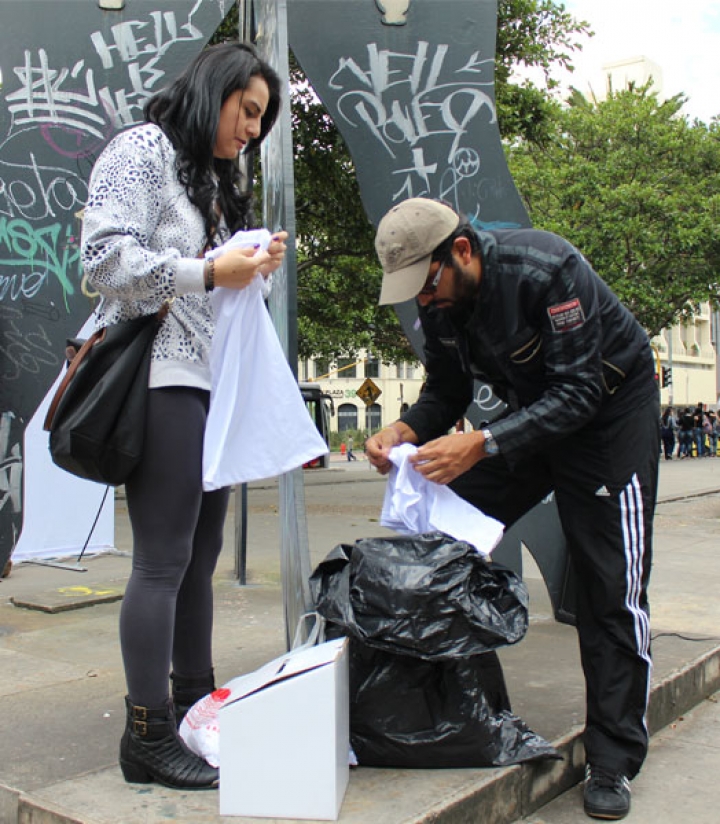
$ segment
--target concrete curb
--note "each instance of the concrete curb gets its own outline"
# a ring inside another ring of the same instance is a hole
[[[699,491],[685,492],[673,494],[668,494],[664,496],[658,496],[657,503],[660,504],[681,501],[720,493],[720,488],[712,487],[707,489]]]
[[[94,824],[90,818],[78,818],[74,815],[69,814],[56,806],[34,800],[31,796],[0,784],[0,822],[7,824],[17,822],[17,824]]]
[[[406,820],[397,824],[476,824],[480,811],[486,824],[511,824],[531,814],[582,780],[584,765],[581,728],[575,728],[552,743],[562,756],[562,761],[547,761],[489,770],[486,780],[480,782],[471,792],[443,799],[421,816]],[[648,727],[652,735],[674,721],[720,689],[720,645],[668,676],[654,686],[651,692],[648,714]],[[93,819],[35,799],[29,794],[0,785],[0,821],[21,824],[93,824]]]

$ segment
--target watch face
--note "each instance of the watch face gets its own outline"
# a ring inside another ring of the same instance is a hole
[[[484,449],[486,454],[490,455],[497,454],[499,450],[494,438],[489,430],[484,430],[483,434],[485,437]]]

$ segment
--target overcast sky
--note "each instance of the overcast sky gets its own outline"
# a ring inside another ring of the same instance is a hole
[[[583,51],[574,55],[575,70],[570,82],[582,91],[586,91],[588,82],[595,78],[596,85],[602,64],[643,55],[661,67],[663,80],[663,92],[668,97],[683,91],[688,100],[683,112],[692,118],[697,117],[708,122],[713,115],[720,114],[720,0],[584,0],[560,0],[574,17],[589,22],[595,36],[589,39],[583,37]]]

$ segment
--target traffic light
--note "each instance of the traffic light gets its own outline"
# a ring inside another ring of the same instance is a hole
[[[672,367],[662,367],[662,386],[665,387],[672,385]]]

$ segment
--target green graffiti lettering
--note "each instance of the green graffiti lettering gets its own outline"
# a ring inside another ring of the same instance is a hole
[[[66,297],[75,294],[75,287],[69,276],[70,270],[74,268],[79,278],[80,270],[79,262],[80,256],[70,225],[64,227],[59,223],[35,228],[27,221],[20,219],[8,220],[0,217],[0,269],[7,267],[23,269],[22,285],[18,289],[14,276],[0,276],[0,300],[10,288],[12,294],[21,294],[25,297],[31,297],[26,289],[34,287],[33,296],[42,284],[38,282],[38,277],[45,281],[45,276],[53,276],[58,280]]]

